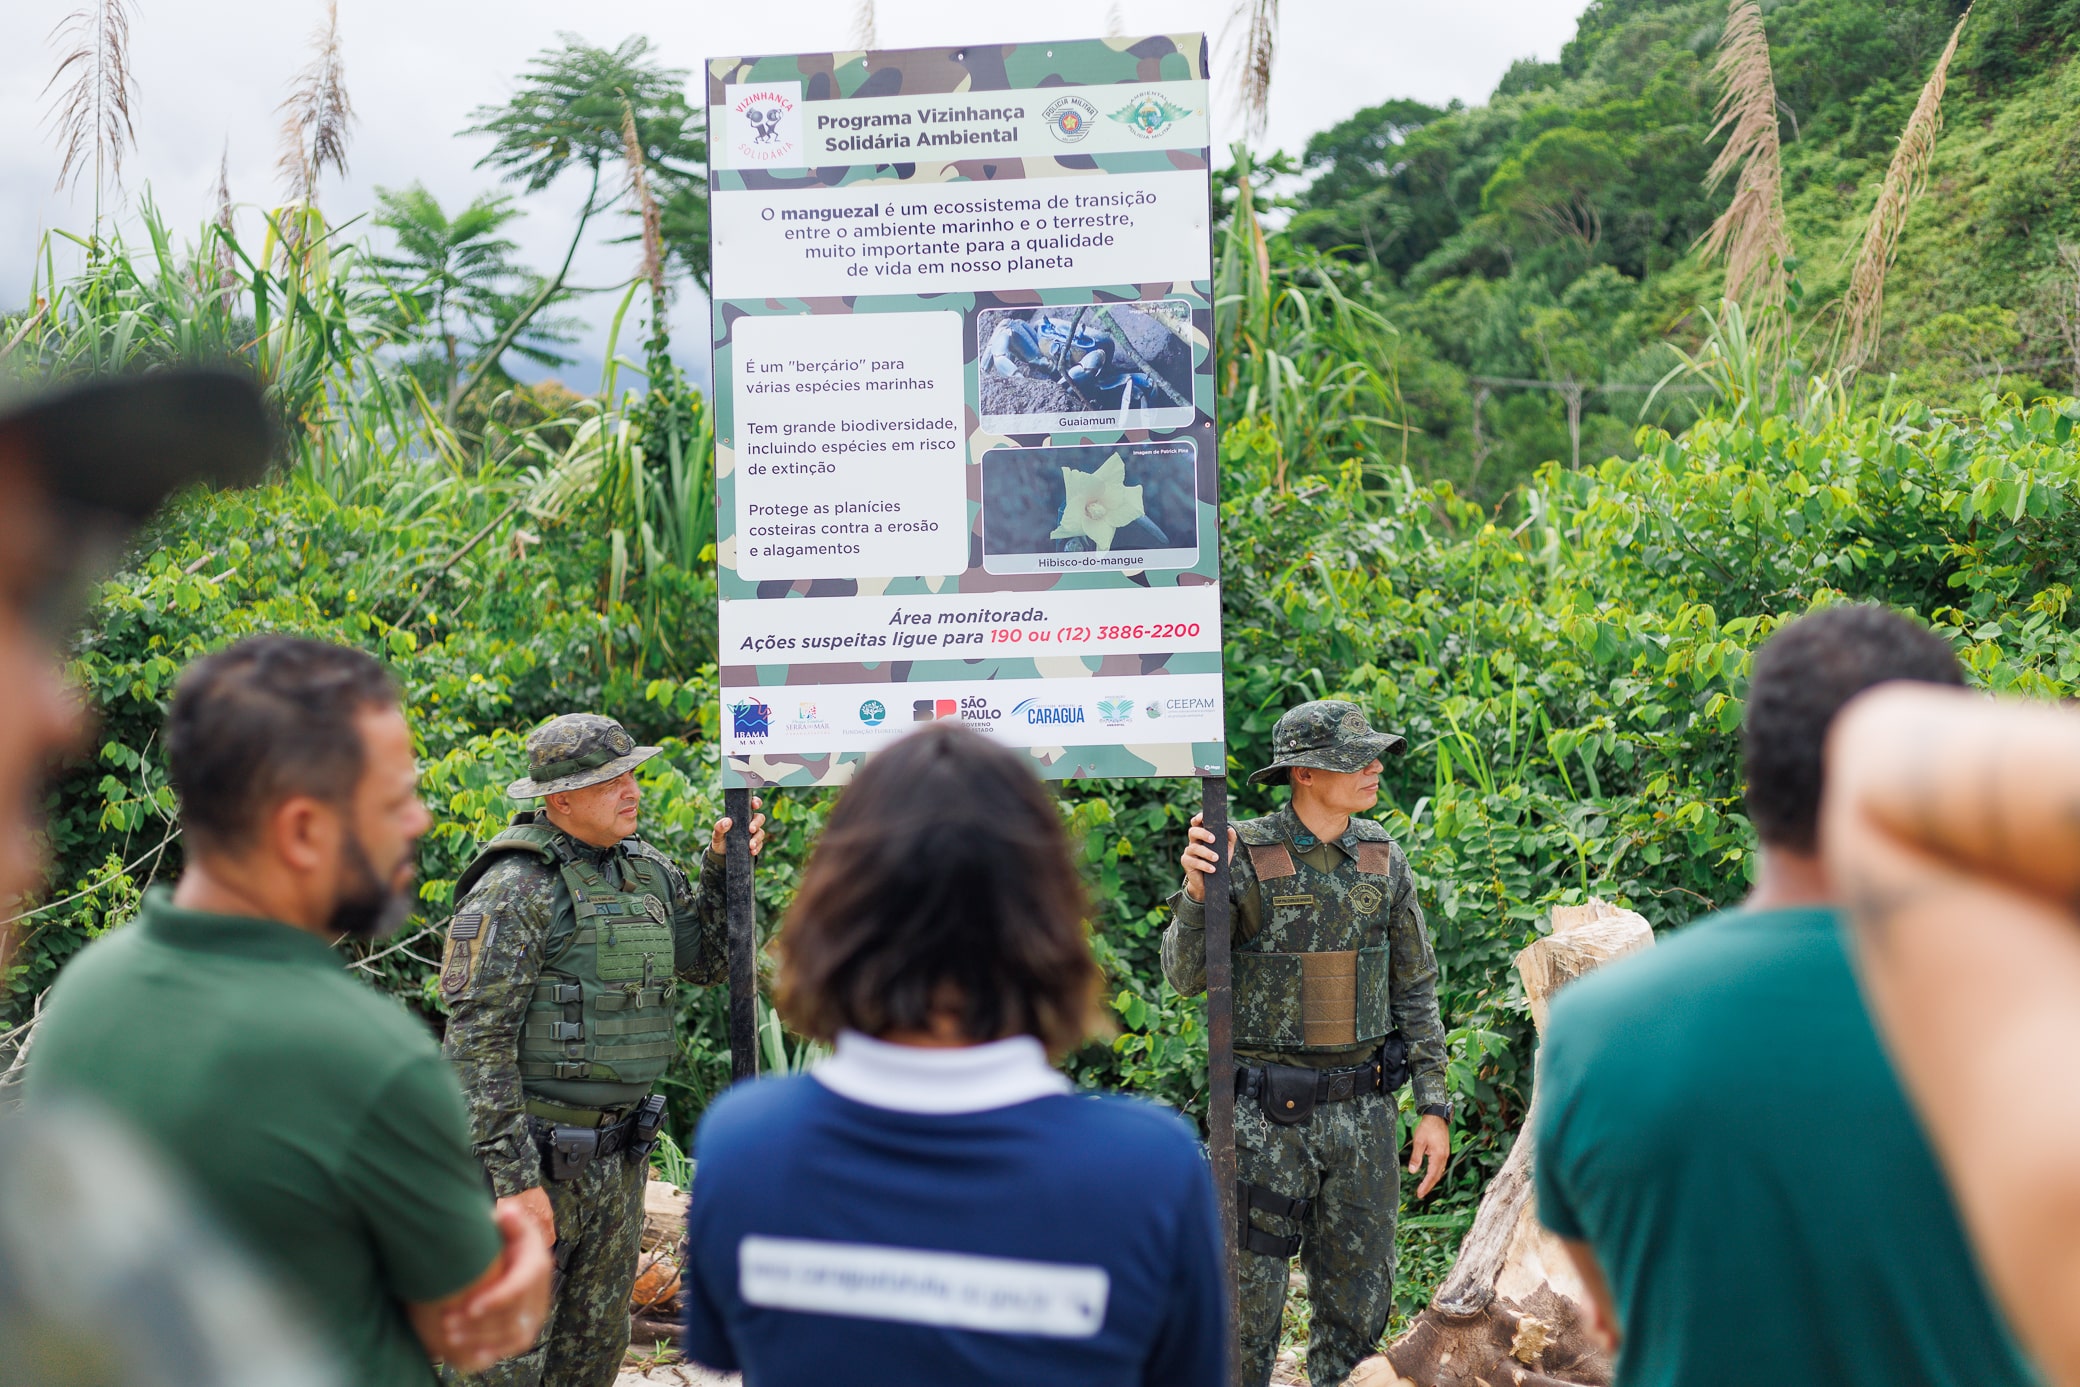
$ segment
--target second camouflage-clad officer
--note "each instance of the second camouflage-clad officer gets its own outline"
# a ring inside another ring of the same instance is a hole
[[[629,1298],[637,1267],[648,1156],[664,1104],[649,1092],[676,1052],[676,982],[721,983],[727,975],[721,820],[693,888],[682,869],[636,835],[640,797],[632,770],[661,749],[638,746],[618,723],[602,716],[570,713],[542,724],[526,740],[530,775],[508,787],[512,798],[545,802],[484,844],[461,877],[439,987],[451,1013],[444,1050],[459,1072],[469,1107],[475,1149],[500,1200],[516,1203],[542,1224],[557,1253],[558,1281],[550,1317],[535,1348],[467,1381],[499,1387],[606,1387],[617,1377],[629,1337]],[[762,818],[753,819],[752,850],[763,846]]]
[[[1359,1360],[1373,1352],[1390,1314],[1398,1193],[1396,1092],[1410,1080],[1419,1113],[1408,1169],[1428,1164],[1417,1194],[1426,1196],[1442,1174],[1449,1150],[1444,1031],[1435,995],[1436,965],[1406,857],[1380,824],[1356,816],[1377,804],[1381,757],[1402,747],[1401,737],[1375,732],[1354,703],[1318,700],[1289,710],[1274,727],[1274,761],[1251,780],[1292,785],[1288,806],[1230,829],[1238,1208],[1241,1215],[1239,1384],[1262,1387],[1273,1369],[1292,1256],[1297,1250],[1308,1281],[1312,1320],[1306,1370],[1315,1387],[1341,1383]],[[1212,836],[1195,816],[1184,856],[1185,883],[1161,949],[1165,977],[1186,996],[1205,989],[1204,875],[1215,867]]]

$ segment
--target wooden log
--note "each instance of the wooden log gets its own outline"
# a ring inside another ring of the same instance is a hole
[[[1426,1308],[1385,1353],[1361,1363],[1348,1380],[1351,1387],[1603,1387],[1611,1381],[1612,1364],[1589,1337],[1591,1300],[1560,1243],[1535,1218],[1532,1175],[1535,1152],[1529,1113],[1503,1166],[1489,1184],[1452,1269]],[[1588,970],[1653,944],[1652,929],[1641,916],[1593,899],[1584,906],[1555,908],[1550,932],[1519,953],[1516,962],[1536,1029],[1543,1034],[1552,993]]]

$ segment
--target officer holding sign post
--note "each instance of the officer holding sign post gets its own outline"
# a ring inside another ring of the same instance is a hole
[[[536,1220],[555,1249],[558,1275],[552,1312],[536,1347],[470,1380],[494,1387],[606,1387],[616,1379],[629,1337],[629,1307],[642,1230],[648,1157],[665,1101],[650,1091],[676,1052],[676,982],[713,984],[727,977],[723,844],[730,820],[718,821],[695,888],[680,867],[636,834],[641,794],[632,772],[661,748],[639,746],[614,719],[579,712],[550,719],[526,738],[530,774],[508,787],[511,798],[544,802],[484,844],[458,881],[440,987],[451,1013],[444,1049],[463,1079],[476,1151],[502,1204],[511,1201]],[[752,852],[763,847],[763,815],[749,825]]]
[[[1326,699],[1289,710],[1274,727],[1274,763],[1251,776],[1256,783],[1290,783],[1292,801],[1273,814],[1239,823],[1229,830],[1239,1230],[1240,1354],[1237,1383],[1263,1387],[1274,1365],[1292,1255],[1299,1253],[1311,1296],[1310,1382],[1340,1384],[1358,1361],[1373,1352],[1389,1317],[1399,1193],[1397,1091],[1411,1080],[1418,1120],[1407,1169],[1423,1171],[1418,1196],[1430,1193],[1450,1156],[1444,1031],[1435,994],[1436,964],[1406,857],[1380,824],[1355,816],[1376,805],[1382,756],[1402,750],[1402,737],[1374,731],[1356,704]],[[1188,996],[1206,988],[1204,878],[1216,867],[1213,836],[1195,815],[1162,954],[1165,976]]]

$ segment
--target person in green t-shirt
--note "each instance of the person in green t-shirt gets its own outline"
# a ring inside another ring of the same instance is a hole
[[[327,1338],[356,1387],[428,1387],[434,1358],[475,1369],[528,1346],[546,1314],[552,1262],[536,1228],[517,1208],[495,1211],[470,1147],[460,1091],[430,1032],[400,1005],[347,972],[335,943],[387,934],[407,911],[416,842],[431,820],[419,797],[412,741],[391,676],[367,654],[320,642],[275,635],[252,638],[191,664],[177,687],[164,736],[171,781],[179,794],[187,862],[176,888],[149,891],[137,922],[97,940],[70,963],[52,989],[29,1068],[28,1104],[85,1099],[121,1119],[155,1147]]]
[[[1944,640],[1881,608],[1858,605],[1811,614],[1782,629],[1755,657],[1744,730],[1748,809],[1762,847],[1755,888],[1742,908],[1689,927],[1656,948],[1593,973],[1557,995],[1539,1058],[1534,1123],[1538,1216],[1565,1244],[1591,1291],[1606,1339],[1616,1345],[1618,1387],[1912,1387],[2023,1387],[2035,1380],[1990,1299],[1927,1141],[1880,1046],[1856,985],[1816,836],[1824,739],[1836,711],[1860,690],[1885,681],[1963,682]]]

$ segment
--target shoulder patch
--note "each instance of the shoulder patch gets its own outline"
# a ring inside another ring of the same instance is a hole
[[[460,997],[467,988],[473,969],[474,951],[472,941],[467,938],[451,936],[447,957],[440,976],[440,991],[443,998],[451,1000]]]
[[[483,920],[483,912],[479,910],[457,914],[451,922],[449,934],[452,940],[474,940],[481,931]]]

